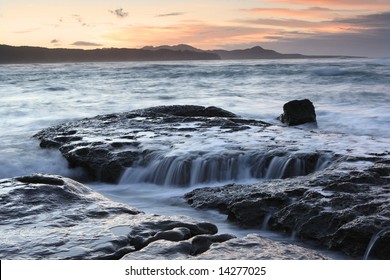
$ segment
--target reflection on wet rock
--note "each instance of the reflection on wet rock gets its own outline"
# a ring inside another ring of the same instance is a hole
[[[136,251],[157,240],[172,240],[176,241],[185,240],[201,234],[214,234],[218,231],[215,225],[205,222],[197,222],[188,217],[168,217],[156,215],[148,215],[129,206],[111,201],[95,192],[87,186],[67,178],[51,175],[36,174],[36,175],[0,180],[0,200],[2,204],[0,208],[1,219],[0,224],[2,235],[0,243],[0,258],[5,259],[118,259],[130,252]]]

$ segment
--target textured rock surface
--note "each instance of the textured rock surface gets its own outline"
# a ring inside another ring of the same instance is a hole
[[[316,122],[316,116],[315,109],[311,101],[307,99],[301,100],[294,100],[284,104],[283,109],[283,114],[279,118],[280,121],[290,126],[298,125],[307,123]]]
[[[83,167],[92,178],[108,182],[117,182],[125,168],[131,166],[136,162],[143,160],[149,156],[154,157],[156,153],[162,153],[172,149],[174,145],[181,145],[186,138],[190,138],[193,131],[198,131],[217,128],[227,131],[246,130],[249,124],[253,124],[262,128],[267,125],[263,122],[240,119],[235,114],[216,107],[186,106],[164,106],[132,111],[128,113],[106,115],[67,123],[43,130],[34,136],[41,141],[40,146],[44,148],[59,148],[61,152],[69,162],[71,167]]]
[[[1,221],[0,259],[120,259],[125,255],[124,259],[171,259],[194,258],[219,259],[236,258],[303,259],[320,259],[324,257],[297,246],[282,244],[255,236],[239,239],[229,234],[216,235],[217,229],[215,225],[205,222],[197,222],[188,217],[182,216],[169,217],[156,215],[148,215],[130,207],[111,201],[96,193],[86,186],[67,178],[51,175],[36,174],[36,175],[0,180]]]
[[[206,259],[210,260],[214,259],[223,260],[301,260],[305,259],[312,260],[326,259],[324,256],[312,250],[289,244],[273,241],[254,234],[241,238],[233,238],[229,236],[206,236],[208,235],[198,236],[186,241],[174,242],[163,240],[155,242],[139,251],[128,254],[121,259],[133,260],[138,259],[144,260],[153,259]],[[198,252],[200,246],[202,249],[201,253]],[[206,242],[200,239],[209,240]],[[205,244],[210,246],[204,247]]]
[[[127,168],[144,167],[161,173],[149,173],[137,169],[135,173],[143,176],[141,181],[157,184],[184,185],[254,178],[283,178],[311,173],[329,160],[333,155],[327,151],[327,144],[322,143],[321,135],[302,130],[290,131],[283,131],[279,128],[260,121],[245,119],[219,108],[195,106],[161,106],[127,113],[106,115],[67,123],[41,131],[35,135],[43,148],[58,148],[72,167],[83,167],[92,179],[117,183]],[[128,177],[134,177],[131,173]]]
[[[43,130],[36,135],[42,148],[58,148],[73,167],[83,167],[92,179],[111,182],[116,182],[121,178],[122,185],[141,183],[175,186],[196,186],[200,184],[232,181],[236,182],[252,179],[267,179],[262,183],[247,185],[229,185],[218,188],[206,188],[193,191],[185,197],[193,207],[218,209],[227,214],[229,219],[245,227],[257,227],[284,232],[304,240],[313,241],[330,249],[341,250],[353,257],[359,258],[365,254],[370,258],[389,258],[389,160],[388,141],[384,138],[354,135],[344,135],[304,129],[271,125],[260,121],[245,119],[219,108],[195,106],[162,106],[118,114],[114,114],[74,121]],[[186,224],[175,223],[164,229],[154,225],[158,230],[145,235],[137,233],[128,240],[136,252],[152,245],[161,238],[168,242],[178,242],[189,239],[203,231]],[[205,224],[198,224],[198,228],[203,228]]]
[[[255,227],[262,226],[266,228],[292,234],[304,240],[313,240],[330,249],[341,250],[353,257],[362,257],[366,251],[371,239],[380,231],[380,235],[369,254],[370,258],[390,259],[390,160],[370,158],[363,159],[350,158],[334,164],[326,169],[307,176],[289,179],[268,181],[260,184],[246,185],[237,185],[233,184],[218,188],[209,188],[197,189],[187,194],[186,199],[193,207],[218,209],[227,214],[230,219],[245,227]]]
[[[128,206],[111,201],[96,193],[86,186],[72,180],[58,176],[48,175],[35,175],[24,177],[0,180],[0,227],[1,231],[0,248],[0,259],[118,259],[127,253],[139,250],[151,243],[161,239],[177,241],[184,240],[203,234],[215,234],[217,230],[216,226],[205,222],[199,223],[188,217],[169,217],[154,215],[147,215]]]

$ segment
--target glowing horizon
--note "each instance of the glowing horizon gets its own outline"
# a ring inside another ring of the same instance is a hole
[[[135,1],[115,0],[110,2],[99,0],[73,1],[58,1],[38,0],[33,2],[24,0],[3,0],[0,4],[0,25],[1,31],[0,44],[19,46],[36,46],[54,48],[81,48],[85,49],[118,47],[123,48],[137,48],[149,46],[187,44],[202,49],[231,49],[252,47],[257,45],[283,52],[297,52],[305,54],[329,54],[373,56],[390,56],[390,0],[269,0],[249,0],[245,1],[233,0],[209,0],[185,1],[173,0],[161,1],[151,0]]]

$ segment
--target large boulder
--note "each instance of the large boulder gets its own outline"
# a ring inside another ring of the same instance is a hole
[[[328,153],[320,151],[326,146],[315,140],[319,144],[306,147],[298,142],[308,138],[317,136],[305,131],[296,131],[292,142],[290,132],[281,130],[261,121],[241,118],[232,113],[216,107],[208,107],[184,105],[173,106],[160,106],[118,114],[112,114],[69,122],[45,129],[34,136],[39,139],[41,148],[58,148],[72,167],[82,167],[91,179],[113,183],[118,182],[123,176],[132,179],[139,178],[140,182],[185,186],[201,183],[219,182],[252,178],[282,178],[305,175],[314,171],[330,158]]]
[[[294,100],[284,104],[283,109],[283,114],[278,118],[281,122],[285,123],[290,126],[298,125],[308,123],[316,123],[316,116],[315,109],[312,102],[306,98],[302,100]]]
[[[64,156],[68,160],[70,167],[82,167],[91,179],[113,183],[118,182],[125,169],[144,159],[156,157],[156,153],[163,155],[172,150],[167,148],[181,145],[185,142],[191,142],[192,134],[200,130],[204,132],[220,129],[222,133],[240,131],[248,129],[250,124],[263,128],[269,124],[259,121],[241,119],[234,114],[220,108],[188,105],[174,105],[172,106],[160,106],[137,110],[125,113],[104,115],[61,124],[41,131],[34,136],[39,139],[41,148],[58,148]],[[189,147],[200,144],[196,142],[189,145]]]

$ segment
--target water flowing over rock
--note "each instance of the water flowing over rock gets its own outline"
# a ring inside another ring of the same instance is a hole
[[[182,105],[155,107],[118,114],[111,114],[67,123],[46,129],[36,134],[42,148],[58,148],[72,167],[83,167],[92,179],[100,181],[129,183],[146,182],[162,185],[171,185],[186,186],[201,183],[219,182],[257,178],[284,178],[305,175],[325,167],[332,158],[332,154],[321,150],[322,146],[304,147],[298,143],[308,137],[306,132],[296,130],[296,139],[292,139],[290,134],[261,121],[241,118],[232,113],[216,107]]]
[[[181,216],[172,217],[144,214],[138,210],[122,204],[111,201],[95,192],[86,186],[67,178],[52,175],[36,174],[34,175],[0,180],[0,200],[2,201],[0,227],[2,235],[0,242],[0,259],[121,259],[150,259],[163,258],[167,259],[200,257],[219,259],[218,253],[222,251],[239,249],[241,255],[236,254],[235,257],[242,257],[246,253],[253,252],[253,245],[264,249],[265,244],[274,250],[267,251],[267,257],[273,259],[280,257],[293,259],[312,258],[324,258],[320,255],[298,246],[282,245],[272,241],[258,237],[253,237],[249,240],[236,238],[229,234],[217,234],[217,227],[211,223],[195,221],[189,217]],[[237,240],[221,248],[221,244],[233,240]],[[283,252],[289,253],[281,257]]]
[[[301,100],[294,100],[284,104],[283,109],[283,114],[278,118],[281,122],[285,123],[290,126],[298,125],[307,123],[316,122],[316,116],[315,109],[311,101],[307,99]]]
[[[145,188],[147,184],[190,187],[211,183],[226,186],[197,189],[185,195],[188,202],[192,207],[217,209],[226,214],[230,220],[245,228],[260,228],[282,232],[305,241],[309,241],[333,250],[340,250],[354,258],[368,258],[389,259],[390,214],[389,210],[389,155],[387,138],[372,139],[368,136],[346,135],[305,128],[272,125],[261,121],[243,118],[218,107],[184,106],[175,105],[155,107],[123,113],[100,116],[66,123],[43,130],[35,135],[42,148],[58,148],[72,167],[83,167],[91,180],[119,183],[123,186],[137,184]],[[134,251],[156,252],[174,242],[178,251],[169,251],[173,258],[195,256],[199,250],[208,250],[220,241],[211,226],[194,222],[174,223],[165,229],[156,221],[145,233],[131,230],[132,237],[127,239]],[[214,237],[197,238],[206,231]],[[194,245],[195,240],[204,242],[199,248]],[[242,185],[249,180],[257,182],[251,185]],[[109,252],[118,256],[117,252]]]
[[[390,201],[389,197],[390,189],[390,161],[374,157],[368,158],[353,158],[349,157],[333,164],[324,170],[307,176],[280,180],[273,180],[258,184],[248,185],[232,184],[217,188],[207,188],[197,189],[185,195],[188,203],[197,208],[210,208],[217,209],[227,214],[229,219],[245,227],[260,227],[280,231],[297,237],[303,240],[315,241],[330,249],[343,251],[351,256],[361,258],[370,247],[368,258],[390,259]],[[374,238],[376,244],[371,243]]]
[[[320,169],[327,164],[330,159],[329,155],[309,154],[296,155],[293,157],[286,154],[279,155],[267,154],[263,154],[256,152],[243,153],[238,154],[234,153],[230,154],[185,155],[168,157],[164,154],[158,153],[152,153],[146,157],[134,167],[126,169],[122,177],[120,183],[151,183],[159,185],[178,186],[194,186],[207,183],[245,180],[253,178],[271,178],[269,179],[284,178],[305,175]]]

